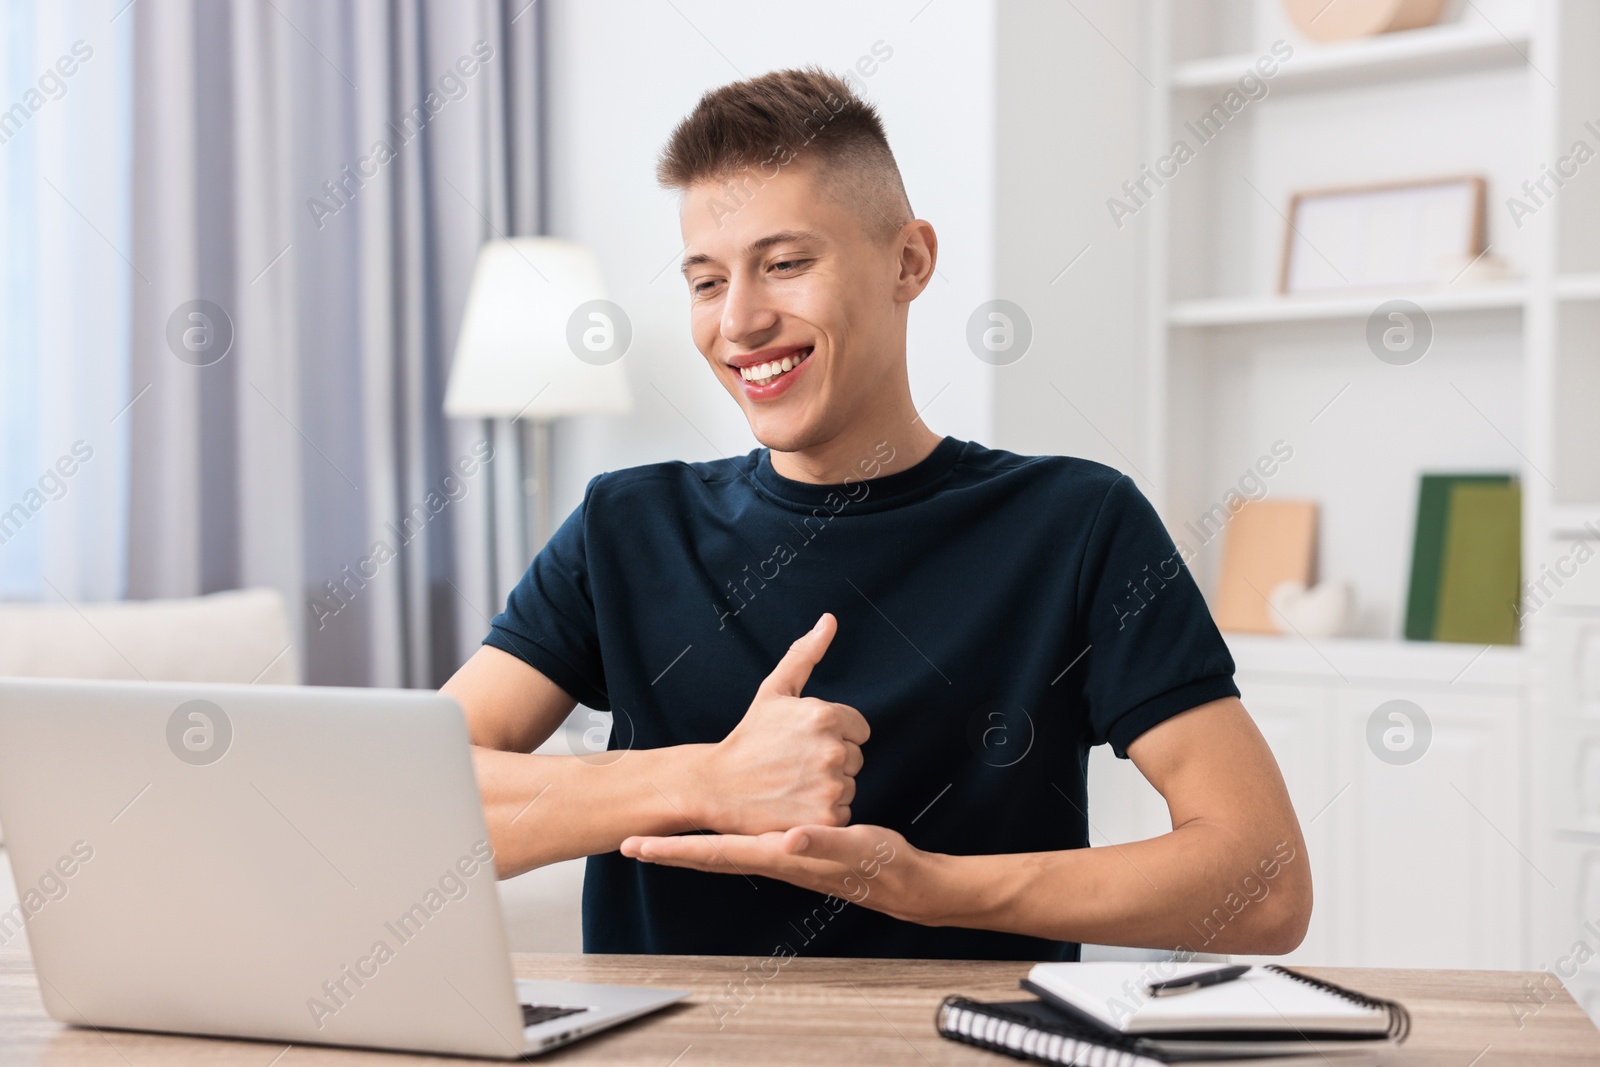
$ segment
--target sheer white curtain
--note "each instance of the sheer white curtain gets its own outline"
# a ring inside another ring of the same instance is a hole
[[[53,602],[115,599],[125,591],[130,323],[131,288],[145,284],[131,262],[131,19],[119,10],[127,0],[83,0],[69,4],[0,0],[0,373],[0,598]]]
[[[537,232],[537,5],[486,0],[139,0],[126,17],[134,24],[133,260],[151,280],[133,293],[131,388],[142,395],[130,411],[129,591],[134,596],[185,595],[252,584],[279,587],[299,616],[297,654],[314,684],[435,685],[477,646],[507,579],[496,572],[494,484],[517,459],[479,425],[447,422],[439,408],[477,247],[497,234]]]

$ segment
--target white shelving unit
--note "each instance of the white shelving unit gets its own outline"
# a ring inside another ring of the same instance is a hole
[[[1431,315],[1462,311],[1499,311],[1520,313],[1524,309],[1529,289],[1520,285],[1488,285],[1457,290],[1424,290],[1384,294],[1376,298],[1370,295],[1329,297],[1260,297],[1208,298],[1175,302],[1167,306],[1167,320],[1170,326],[1210,327],[1245,326],[1274,323],[1323,321],[1345,319],[1365,321],[1378,303],[1393,296],[1410,298]]]
[[[1561,275],[1556,280],[1556,294],[1559,299],[1570,301],[1593,300],[1600,299],[1600,273]]]
[[[1475,687],[1493,687],[1513,696],[1524,683],[1524,658],[1520,649],[1437,642],[1410,642],[1341,637],[1311,641],[1267,635],[1229,634],[1228,643],[1240,674],[1280,674],[1315,679],[1324,682],[1379,683],[1400,677],[1417,686],[1448,689],[1463,684]]]
[[[1370,295],[1320,297],[1310,296],[1272,296],[1194,299],[1174,302],[1167,306],[1167,320],[1170,326],[1211,327],[1242,326],[1273,323],[1344,319],[1366,319],[1377,301]],[[1500,311],[1522,313],[1532,292],[1526,284],[1496,284],[1471,287],[1384,292],[1378,300],[1400,297],[1411,299],[1431,315],[1465,311]],[[1600,274],[1561,275],[1554,280],[1554,298],[1565,303],[1600,300]]]
[[[1283,72],[1280,87],[1290,90],[1317,90],[1524,65],[1530,41],[1529,33],[1518,29],[1508,35],[1489,25],[1450,24],[1362,41],[1324,46]],[[1183,61],[1172,67],[1168,79],[1171,90],[1221,89],[1235,82],[1241,71],[1253,63],[1259,53],[1241,53]]]
[[[1149,0],[1144,158],[1158,161],[1279,40],[1294,50],[1255,96],[1135,213],[1145,241],[1145,465],[1153,500],[1179,541],[1193,534],[1185,519],[1205,513],[1280,439],[1295,449],[1268,493],[1319,500],[1321,577],[1351,582],[1361,609],[1354,637],[1330,640],[1229,635],[1246,701],[1285,768],[1318,876],[1318,913],[1297,961],[1333,964],[1540,968],[1585,935],[1582,918],[1600,919],[1600,558],[1525,621],[1522,647],[1484,649],[1401,641],[1418,475],[1426,471],[1505,470],[1518,473],[1524,492],[1524,575],[1534,578],[1600,527],[1600,158],[1588,164],[1519,224],[1505,203],[1583,140],[1600,152],[1600,66],[1600,5],[1586,0],[1485,0],[1452,4],[1445,25],[1322,47],[1297,35],[1274,0]],[[1290,194],[1297,189],[1463,172],[1488,177],[1487,241],[1515,274],[1506,284],[1281,298],[1274,290]],[[1365,346],[1365,322],[1380,303],[1406,297],[1425,309],[1435,333],[1429,354],[1408,368],[1381,363]],[[1164,813],[1138,775],[1110,767],[1091,781],[1109,840],[1161,832]],[[1378,760],[1366,742],[1366,722],[1383,702],[1410,699],[1431,717],[1432,747],[1420,761],[1400,767]],[[1569,983],[1591,1012],[1600,1013],[1600,964]],[[1190,566],[1204,589],[1213,588],[1218,544],[1202,544]]]
[[[1600,529],[1600,505],[1582,506],[1572,506],[1558,505],[1552,509],[1551,526],[1552,535],[1557,538],[1567,537],[1577,539],[1593,540]]]

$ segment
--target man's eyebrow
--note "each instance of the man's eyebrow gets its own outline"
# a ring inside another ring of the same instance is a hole
[[[792,230],[782,231],[759,238],[752,242],[744,249],[742,254],[747,256],[759,252],[775,245],[793,242],[824,242],[823,235],[814,231]],[[691,267],[712,261],[712,257],[704,252],[686,257],[682,262],[680,272],[686,274]]]

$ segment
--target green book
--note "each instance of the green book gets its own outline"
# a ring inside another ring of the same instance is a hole
[[[1436,640],[1485,644],[1517,644],[1519,633],[1518,601],[1521,578],[1521,496],[1519,483],[1506,485],[1458,484],[1452,488],[1435,629]]]
[[[1456,485],[1510,485],[1513,476],[1506,474],[1428,474],[1422,476],[1419,492],[1415,535],[1404,634],[1409,640],[1437,640],[1436,628],[1447,528],[1453,489]]]

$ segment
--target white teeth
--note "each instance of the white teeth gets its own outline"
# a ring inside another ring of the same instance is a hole
[[[777,376],[793,369],[804,357],[785,356],[781,361],[773,361],[749,367],[740,368],[741,377],[745,380],[759,385],[765,385]]]

